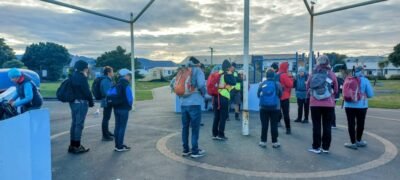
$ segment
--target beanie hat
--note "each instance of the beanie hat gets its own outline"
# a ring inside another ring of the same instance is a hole
[[[224,71],[228,71],[228,69],[232,66],[230,62],[228,60],[224,60],[222,64],[222,70]]]
[[[271,68],[275,70],[276,71],[278,71],[279,67],[279,64],[275,62],[271,65]]]
[[[189,64],[187,65],[191,66],[200,64],[200,61],[196,58],[192,56],[189,58]]]
[[[305,68],[303,67],[299,67],[298,70],[299,74],[301,72],[305,72]]]
[[[83,71],[84,69],[88,68],[88,63],[82,60],[80,60],[76,62],[74,66],[75,69],[79,71]]]
[[[129,74],[131,74],[133,73],[129,70],[125,68],[120,70],[119,70],[118,74],[121,76],[125,76]]]
[[[18,78],[22,76],[22,75],[21,71],[16,68],[13,68],[8,71],[8,75],[10,79],[14,78]]]
[[[317,64],[319,65],[328,66],[330,62],[329,58],[327,57],[329,56],[323,55],[317,58]]]
[[[271,68],[268,68],[266,72],[266,75],[267,79],[274,79],[275,77],[275,70]]]

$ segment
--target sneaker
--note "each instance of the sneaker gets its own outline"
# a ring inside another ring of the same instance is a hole
[[[304,119],[302,122],[302,123],[306,123],[304,124],[309,123],[309,120],[308,119]]]
[[[131,150],[131,148],[125,145],[122,145],[122,148],[117,148],[117,146],[114,150],[117,152],[123,152]]]
[[[363,140],[359,141],[356,142],[357,147],[366,147],[367,146],[367,142]]]
[[[286,131],[286,134],[289,135],[291,134],[291,129],[289,127]]]
[[[198,154],[193,154],[193,152],[190,156],[193,158],[199,158],[205,156],[205,150],[203,150],[199,149],[197,153]]]
[[[229,139],[225,136],[223,137],[220,136],[217,136],[217,140],[226,141]]]
[[[212,140],[218,140],[218,137],[216,136],[212,136]]]
[[[331,129],[337,129],[337,127],[335,126],[331,126]]]
[[[357,147],[356,143],[352,144],[353,143],[346,143],[343,145],[347,148],[356,150],[357,148]]]
[[[326,149],[321,148],[321,152],[327,154],[329,153],[329,150],[324,150]]]
[[[102,141],[112,141],[115,139],[110,135],[106,136],[103,136]]]
[[[82,154],[90,151],[90,150],[89,148],[85,148],[85,147],[81,145],[78,147],[74,147],[70,146],[68,150],[69,153],[76,154]]]
[[[259,142],[259,146],[263,148],[266,148],[267,145],[266,142],[261,142],[263,141]]]
[[[279,142],[276,142],[272,144],[272,147],[275,148],[279,148],[281,146]]]
[[[182,156],[185,156],[183,157],[191,155],[191,152],[189,150],[185,150],[182,152]]]
[[[310,148],[308,151],[316,154],[320,154],[321,152],[321,150],[319,149]]]
[[[297,119],[293,122],[303,122],[299,119]]]

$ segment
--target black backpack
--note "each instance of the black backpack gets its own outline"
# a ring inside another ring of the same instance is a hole
[[[72,81],[68,78],[62,82],[60,86],[57,90],[56,95],[58,100],[65,103],[68,102],[73,102],[75,100],[74,93],[72,85]]]
[[[7,101],[4,101],[0,102],[0,120],[2,120],[10,118],[18,115],[18,113],[15,107],[11,106]]]
[[[105,97],[102,94],[101,87],[101,83],[103,79],[106,79],[102,76],[103,77],[97,77],[93,82],[91,88],[92,93],[96,100],[100,100]]]
[[[107,105],[109,105],[113,107],[119,106],[123,104],[124,103],[126,98],[125,98],[123,89],[121,84],[116,84],[108,90],[106,98]]]

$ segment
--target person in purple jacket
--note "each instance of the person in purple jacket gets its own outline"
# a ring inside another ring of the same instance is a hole
[[[330,62],[328,56],[322,55],[317,60],[317,65],[313,72],[309,77],[307,84],[307,90],[309,94],[310,99],[311,115],[313,126],[313,141],[312,148],[309,149],[309,151],[317,154],[324,153],[329,153],[329,150],[331,142],[331,123],[334,111],[335,105],[335,94],[338,93],[338,84],[336,76],[333,72],[330,67]],[[321,136],[321,123],[323,128],[322,139]],[[321,146],[321,141],[322,143],[322,149]]]

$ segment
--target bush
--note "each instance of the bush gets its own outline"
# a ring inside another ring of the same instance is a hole
[[[390,80],[400,80],[400,74],[395,74],[397,75],[391,75],[389,79]]]
[[[371,76],[365,76],[370,80],[376,80],[374,79],[381,80],[387,80],[387,78],[386,77],[382,75],[375,76],[369,75]]]

